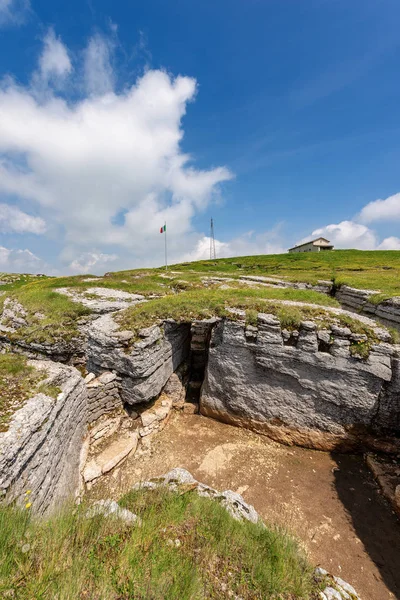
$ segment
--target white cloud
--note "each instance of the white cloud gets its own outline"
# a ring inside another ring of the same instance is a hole
[[[108,264],[117,260],[118,256],[114,254],[114,255],[105,254],[100,252],[88,252],[82,254],[70,263],[69,270],[72,274],[83,274],[104,272]]]
[[[379,244],[378,249],[383,250],[400,250],[400,238],[399,238],[393,236],[386,238]]]
[[[98,34],[91,38],[85,52],[85,62],[84,64],[86,89],[89,94],[98,95],[103,95],[113,91],[115,78],[111,63],[111,56],[113,49],[113,44],[109,39]]]
[[[369,203],[361,210],[359,218],[363,222],[369,223],[379,221],[400,221],[400,192],[385,199],[378,199]]]
[[[0,246],[0,271],[22,273],[32,273],[45,272],[47,269],[47,265],[39,258],[27,249],[23,250],[19,249],[10,249]]]
[[[0,195],[11,194],[34,204],[34,212],[45,217],[49,230],[61,231],[60,242],[65,250],[61,255],[65,265],[88,266],[79,257],[83,254],[119,255],[118,266],[129,259],[129,265],[156,264],[163,262],[163,247],[157,233],[160,226],[166,220],[168,224],[170,257],[181,257],[185,248],[192,248],[198,238],[193,232],[191,221],[196,212],[204,209],[219,194],[218,185],[233,178],[226,166],[202,170],[196,169],[190,156],[183,153],[180,146],[183,135],[181,123],[188,103],[194,100],[196,93],[196,80],[185,76],[173,77],[161,70],[150,70],[132,85],[119,92],[114,89],[115,74],[112,69],[112,42],[98,35],[91,39],[85,52],[83,86],[80,71],[72,65],[69,51],[51,29],[44,42],[44,49],[39,61],[39,72],[48,75],[48,88],[42,97],[33,87],[23,88],[7,78],[0,87]],[[87,96],[73,102],[62,95],[54,79],[65,74],[70,76],[68,86],[87,90]]]
[[[50,28],[43,41],[44,47],[41,55],[39,59],[39,68],[41,77],[46,80],[53,78],[62,78],[71,73],[72,71],[72,66],[67,47],[62,42],[60,38],[56,36],[54,30]]]
[[[4,203],[0,203],[0,231],[3,233],[8,233],[12,232],[17,233],[28,233],[41,234],[45,232],[46,228],[45,222],[42,218],[29,215],[23,212],[15,206],[8,205]]]
[[[383,250],[400,249],[400,238],[394,237],[389,237],[380,242],[376,233],[365,225],[354,221],[343,221],[337,224],[331,224],[313,231],[311,235],[304,238],[298,243],[302,243],[319,236],[324,237],[331,241],[334,246],[339,249]]]
[[[377,239],[374,232],[364,225],[353,221],[343,221],[337,224],[331,224],[321,228],[317,229],[312,232],[312,237],[319,236],[325,237],[329,240],[338,248],[371,249],[375,248],[377,244]]]
[[[0,26],[11,25],[17,26],[23,24],[30,9],[30,4],[29,0],[0,0]]]

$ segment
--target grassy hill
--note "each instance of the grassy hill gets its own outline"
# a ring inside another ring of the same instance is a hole
[[[334,280],[337,285],[345,284],[361,289],[369,289],[378,290],[382,293],[389,296],[400,295],[400,251],[372,251],[350,250],[336,250],[331,252],[284,254],[237,257],[212,261],[202,261],[173,265],[170,269],[199,272],[217,272],[227,274],[231,276],[248,274],[274,276],[298,282],[306,282],[314,284],[319,280]]]

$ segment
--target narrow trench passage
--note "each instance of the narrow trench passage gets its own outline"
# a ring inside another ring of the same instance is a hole
[[[215,325],[215,321],[194,321],[191,326],[191,338],[190,351],[188,363],[188,375],[189,377],[186,392],[186,402],[197,404],[200,402],[201,387],[203,383],[208,360],[209,347],[212,330]]]

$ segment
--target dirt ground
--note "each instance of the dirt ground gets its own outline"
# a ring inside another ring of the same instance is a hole
[[[117,498],[130,489],[133,483],[162,474],[174,467],[183,467],[190,471],[196,479],[220,490],[231,489],[242,494],[245,500],[253,505],[266,521],[281,524],[295,533],[302,541],[312,561],[344,579],[353,585],[363,600],[377,600],[400,599],[400,522],[384,499],[360,456],[338,455],[279,445],[265,437],[200,416],[174,413],[164,430],[152,437],[150,450],[136,454],[94,486],[89,494],[91,498]]]

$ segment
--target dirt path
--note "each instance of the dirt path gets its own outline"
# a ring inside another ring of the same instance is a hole
[[[377,488],[361,457],[328,454],[294,447],[285,447],[243,429],[239,429],[196,415],[174,414],[166,428],[151,440],[151,450],[139,456],[134,456],[92,488],[90,494],[92,498],[119,497],[137,481],[162,474],[174,467],[185,467],[199,480],[220,490],[231,489],[239,492],[268,521],[284,525],[296,533],[303,542],[313,562],[321,565],[353,584],[363,600],[377,600],[400,599],[400,524]]]

